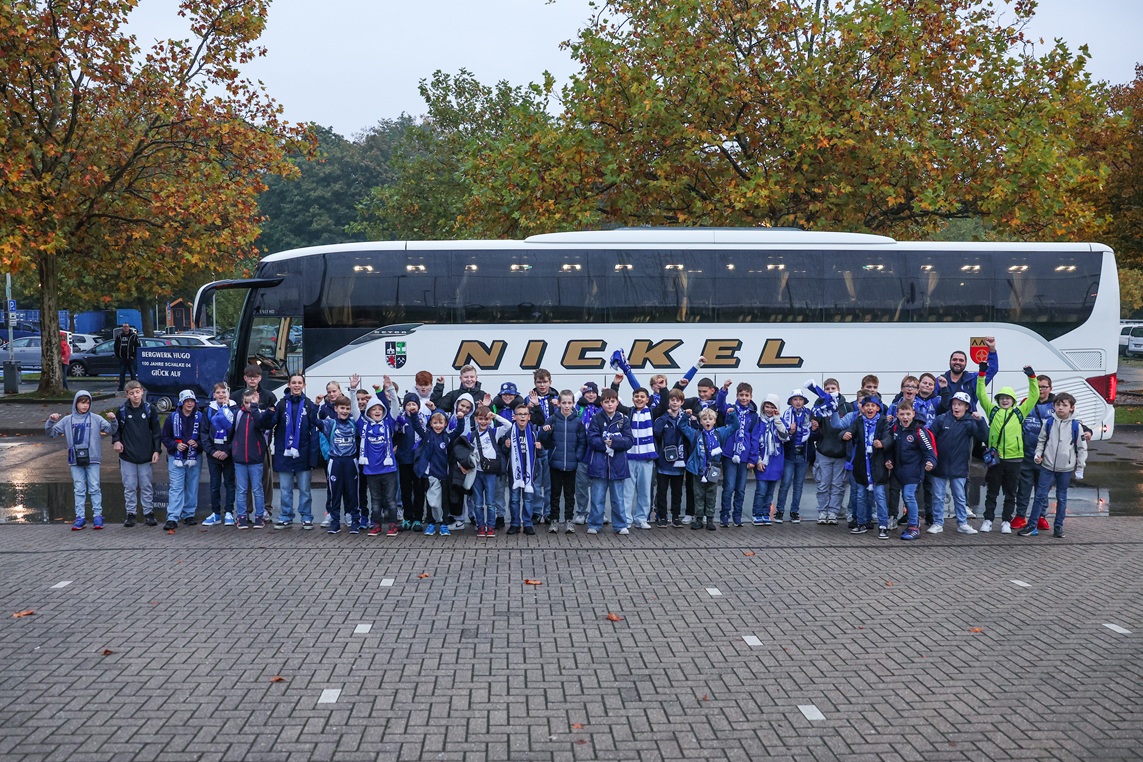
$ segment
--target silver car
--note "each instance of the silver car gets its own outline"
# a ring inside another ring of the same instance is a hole
[[[20,364],[22,370],[40,370],[42,366],[41,339],[37,336],[27,336],[15,339],[11,342],[12,360]],[[2,359],[7,362],[9,358],[8,346],[2,352]]]

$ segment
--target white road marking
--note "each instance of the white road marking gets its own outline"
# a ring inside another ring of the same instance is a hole
[[[341,689],[332,688],[334,689],[323,689],[323,690],[317,702],[318,704],[335,703],[341,695]]]
[[[58,583],[52,586],[51,585],[51,589],[61,589],[71,584],[74,581],[66,580]]]
[[[1031,588],[1032,585],[1024,581],[1020,580],[1011,580],[1012,584],[1024,588]]]
[[[381,580],[380,587],[393,587],[395,580],[390,578],[386,578]]]
[[[742,638],[748,646],[761,646],[762,642],[757,636],[751,635],[747,635]]]
[[[1109,623],[1105,623],[1103,626],[1117,633],[1122,634],[1131,634],[1131,631],[1117,625]]]
[[[799,705],[798,708],[808,721],[822,721],[826,719],[823,713],[814,705]]]
[[[355,628],[354,634],[368,634],[371,630],[372,624],[367,623],[358,624]]]
[[[709,595],[713,597],[722,596],[722,592],[717,588],[705,588]]]

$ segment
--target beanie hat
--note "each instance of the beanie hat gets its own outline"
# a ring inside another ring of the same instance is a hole
[[[585,392],[589,391],[599,395],[599,387],[595,382],[589,381],[584,384],[584,388]]]
[[[405,395],[402,401],[402,407],[412,402],[416,404],[419,411],[420,405],[420,399],[418,395],[414,393],[410,392]]]

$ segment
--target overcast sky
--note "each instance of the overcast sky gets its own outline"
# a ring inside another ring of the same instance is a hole
[[[546,69],[562,84],[576,69],[567,50],[560,50],[560,43],[572,39],[592,14],[588,0],[431,0],[420,2],[396,2],[392,0],[273,0],[263,42],[269,54],[246,69],[251,78],[261,79],[292,121],[316,122],[348,137],[380,120],[406,113],[420,116],[425,109],[416,86],[438,69],[453,73],[464,66],[486,85],[504,79],[515,85],[539,80]],[[1134,78],[1135,62],[1143,62],[1139,31],[1143,26],[1143,0],[1039,0],[1039,8],[1028,32],[1033,39],[1063,38],[1073,50],[1086,43],[1091,53],[1089,68],[1095,78],[1121,84]],[[186,34],[176,14],[177,0],[141,0],[130,27],[144,47],[156,37]]]

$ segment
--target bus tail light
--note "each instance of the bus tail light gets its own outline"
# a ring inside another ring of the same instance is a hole
[[[1086,379],[1087,383],[1091,385],[1094,390],[1110,404],[1114,404],[1117,396],[1117,378],[1116,374],[1109,374],[1107,375],[1092,377]]]

